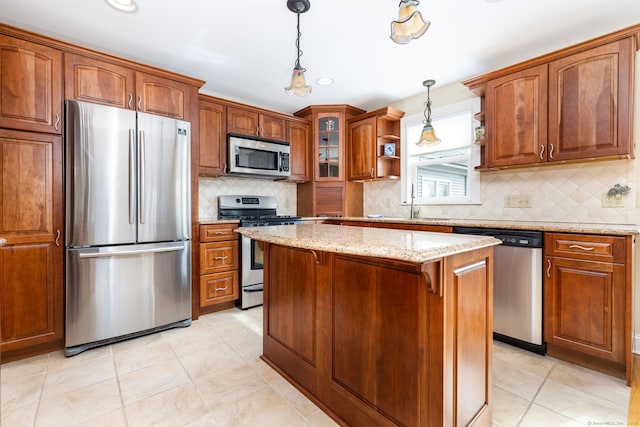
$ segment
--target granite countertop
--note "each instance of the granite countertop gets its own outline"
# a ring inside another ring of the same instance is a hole
[[[440,233],[377,228],[355,227],[344,227],[336,225],[316,224],[302,224],[300,225],[290,225],[255,227],[240,227],[236,231],[243,235],[256,240],[304,249],[332,252],[355,255],[393,259],[417,263],[422,263],[459,253],[500,244],[500,240],[490,237],[461,235],[446,233]]]
[[[392,223],[400,223],[422,225],[434,225],[457,226],[475,227],[502,228],[518,230],[530,230],[552,232],[561,232],[595,234],[622,235],[636,235],[640,234],[640,226],[636,225],[620,224],[598,224],[576,223],[521,221],[491,220],[473,219],[450,219],[428,218],[404,218],[384,217],[380,218],[358,217],[327,217],[321,219],[328,219],[350,221],[381,222]]]
[[[3,238],[0,238],[0,247],[5,246],[7,242],[7,240]]]

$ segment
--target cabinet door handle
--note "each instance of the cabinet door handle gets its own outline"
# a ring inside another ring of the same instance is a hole
[[[214,290],[219,291],[223,291],[227,290],[227,287],[223,287],[225,288],[217,288]]]
[[[547,277],[550,278],[551,276],[551,261],[549,260],[547,260],[547,264],[548,264],[546,272]]]
[[[60,247],[60,244],[61,230],[57,229],[56,232],[55,245],[58,247]]]
[[[213,259],[220,260],[225,260],[229,257],[227,256],[217,256]]]
[[[131,92],[129,95],[128,108],[131,109],[133,108],[133,95]]]
[[[256,136],[260,136],[260,127],[258,127],[260,126],[256,127]]]
[[[545,150],[545,146],[543,145],[541,145],[540,156],[539,154],[540,160],[544,160],[544,159],[543,155]]]
[[[579,245],[575,245],[575,244],[569,246],[569,249],[578,249],[586,251],[593,251],[594,249],[594,247],[587,247]]]
[[[142,96],[138,96],[138,110],[142,110],[141,101],[142,103]]]
[[[227,174],[227,165],[225,162],[223,169],[223,173],[226,174]]]
[[[60,130],[59,128],[60,120],[60,116],[61,115],[57,114],[55,116],[55,122],[54,127],[56,131]]]
[[[553,159],[554,149],[554,145],[552,144],[550,144],[549,158],[552,159]]]
[[[371,176],[373,179],[374,175],[374,169],[372,166],[371,171],[370,177]]]

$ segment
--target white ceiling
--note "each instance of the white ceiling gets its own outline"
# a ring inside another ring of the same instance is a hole
[[[640,0],[423,0],[418,7],[424,17],[433,23],[425,35],[407,45],[394,44],[389,38],[390,22],[396,18],[399,0],[311,0],[311,10],[301,15],[301,65],[306,68],[307,82],[313,85],[313,93],[303,98],[285,95],[295,60],[296,15],[287,9],[285,0],[138,0],[139,11],[134,14],[118,13],[101,0],[0,0],[0,21],[60,39],[204,80],[203,92],[290,114],[310,104],[350,104],[368,111],[423,92],[422,81],[430,77],[437,81],[435,87],[462,80],[626,27],[640,23]],[[331,76],[336,82],[328,87],[318,86],[314,81],[321,76]]]

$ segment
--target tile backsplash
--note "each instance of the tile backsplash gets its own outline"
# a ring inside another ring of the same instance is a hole
[[[479,219],[514,221],[537,221],[621,224],[637,224],[637,165],[635,160],[612,160],[486,172],[481,173],[481,203],[474,205],[422,205],[418,216],[432,218]],[[392,217],[409,217],[409,206],[404,204],[399,181],[366,183],[364,189],[364,214],[380,214]],[[625,199],[625,208],[606,208],[602,206],[602,195],[616,184],[631,186],[631,192]],[[525,195],[530,197],[532,204],[527,208],[505,208],[505,196]]]
[[[296,184],[279,181],[275,181],[260,179],[228,177],[212,178],[201,177],[199,180],[199,219],[206,219],[216,218],[218,210],[218,195],[251,195],[272,196],[276,198],[277,206],[277,213],[280,215],[296,215]]]

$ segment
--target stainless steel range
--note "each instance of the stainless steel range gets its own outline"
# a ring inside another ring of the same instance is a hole
[[[236,195],[225,195],[218,198],[218,215],[220,219],[239,219],[242,227],[297,224],[301,223],[301,217],[277,215],[277,204],[275,198],[270,196]],[[242,235],[240,239],[241,287],[238,300],[236,305],[243,309],[263,305],[263,253],[256,241]]]

